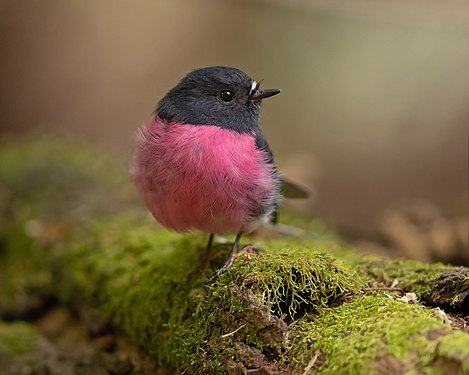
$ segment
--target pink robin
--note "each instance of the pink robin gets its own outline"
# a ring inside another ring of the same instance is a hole
[[[238,254],[239,241],[242,235],[251,232],[263,223],[276,220],[277,210],[281,197],[282,184],[291,197],[306,197],[306,193],[280,176],[274,163],[272,153],[259,125],[260,104],[262,100],[280,93],[278,89],[262,90],[257,82],[238,69],[227,67],[208,67],[189,72],[158,104],[155,117],[150,125],[139,130],[137,136],[137,149],[132,163],[131,174],[150,211],[156,220],[169,229],[182,232],[192,229],[197,229],[210,233],[207,251],[211,248],[214,234],[237,233],[231,254],[224,266],[218,270],[214,276],[218,276],[230,267]]]

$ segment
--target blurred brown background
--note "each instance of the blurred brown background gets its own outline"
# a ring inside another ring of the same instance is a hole
[[[119,162],[126,163],[131,153],[135,128],[150,119],[158,99],[192,68],[213,65],[228,65],[240,68],[269,87],[283,88],[283,94],[263,106],[262,124],[281,169],[288,175],[315,190],[314,198],[300,206],[317,217],[323,218],[347,235],[356,238],[385,238],[388,245],[394,236],[388,234],[405,222],[424,232],[433,228],[435,220],[444,220],[458,240],[457,257],[468,259],[462,253],[467,245],[467,134],[469,119],[469,4],[464,2],[400,1],[390,3],[373,1],[277,1],[109,0],[87,1],[37,0],[0,0],[0,42],[1,132],[9,137],[32,131],[66,135],[101,147],[113,153]],[[396,212],[402,217],[399,225],[391,221]]]

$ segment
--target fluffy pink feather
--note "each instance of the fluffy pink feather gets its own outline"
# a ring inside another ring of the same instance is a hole
[[[278,197],[278,182],[273,164],[266,162],[266,152],[256,149],[254,135],[241,134],[214,126],[198,126],[173,123],[169,124],[156,117],[149,127],[141,128],[137,136],[138,147],[132,163],[131,174],[153,216],[165,227],[178,231],[184,231],[194,228],[215,234],[249,232],[253,230],[258,222],[268,218],[274,210]]]

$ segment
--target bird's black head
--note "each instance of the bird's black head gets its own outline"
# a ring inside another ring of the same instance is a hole
[[[164,120],[196,125],[214,125],[241,133],[250,133],[258,129],[259,113],[261,100],[280,93],[278,89],[261,90],[259,84],[239,69],[219,66],[203,68],[192,71],[179,82],[158,104],[156,114]]]

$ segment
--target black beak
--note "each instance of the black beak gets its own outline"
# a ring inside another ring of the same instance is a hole
[[[252,100],[256,100],[258,101],[267,98],[271,97],[280,93],[281,93],[281,90],[277,89],[266,89],[264,90],[255,90],[251,93],[249,98]]]

